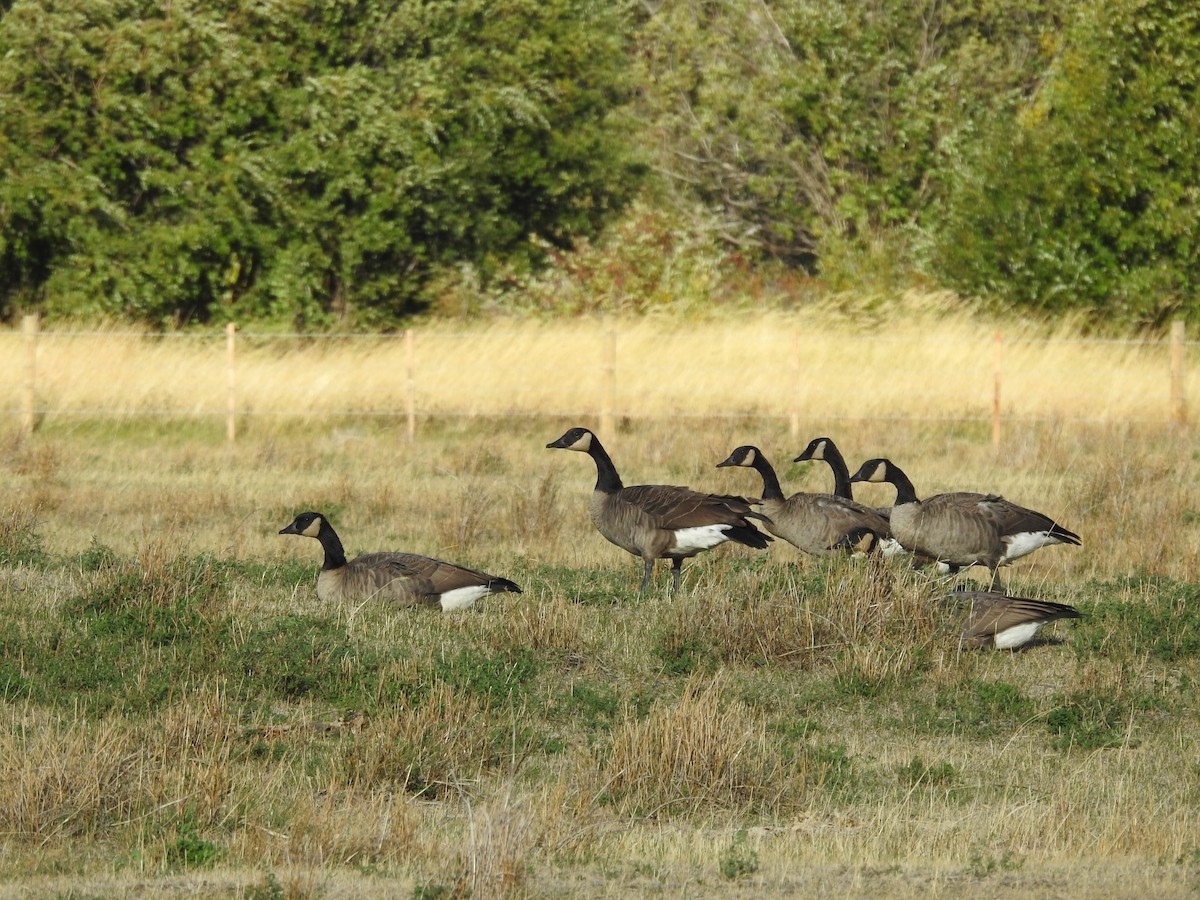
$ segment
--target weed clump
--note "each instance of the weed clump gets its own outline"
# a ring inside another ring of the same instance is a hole
[[[40,567],[46,565],[49,559],[44,547],[44,541],[38,529],[39,525],[38,513],[37,509],[12,507],[0,513],[0,566],[9,567],[21,565]]]

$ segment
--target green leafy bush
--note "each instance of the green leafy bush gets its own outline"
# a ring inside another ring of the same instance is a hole
[[[1190,312],[1200,280],[1200,221],[1195,212],[1200,193],[1200,106],[1195,101],[1200,69],[1200,8],[1186,0],[1100,0],[1080,6],[1065,34],[1044,84],[1013,117],[1001,116],[962,140],[963,159],[954,172],[946,215],[935,223],[934,272],[965,291],[1044,312],[1096,311],[1112,322],[1157,325],[1186,307]]]
[[[171,866],[182,869],[187,869],[211,866],[220,860],[225,854],[223,848],[201,836],[194,816],[189,812],[181,816],[177,824],[177,833],[173,840],[168,843],[166,849],[166,859]]]
[[[1010,107],[1025,86],[1035,83],[1047,60],[1040,52],[1040,34],[1055,27],[1060,2],[1018,0],[921,6],[897,0],[858,4],[733,0],[719,4],[689,0],[660,6],[646,20],[639,38],[642,91],[638,101],[657,171],[664,174],[671,196],[700,203],[717,221],[701,223],[749,259],[767,255],[813,271],[823,267],[829,248],[846,239],[867,245],[881,229],[903,230],[938,211],[942,169],[950,161],[956,135]]]
[[[233,0],[175,8],[139,0],[105,4],[69,0],[51,5],[17,1],[0,18],[0,105],[6,119],[0,158],[0,315],[22,306],[61,315],[120,316],[154,323],[256,318],[318,327],[336,320],[383,326],[423,305],[425,288],[440,269],[466,263],[485,271],[499,261],[538,254],[530,235],[560,247],[595,230],[635,190],[638,169],[627,152],[626,130],[612,116],[627,95],[625,5],[563,0],[517,0],[496,16],[487,2],[249,4]]]
[[[726,880],[736,880],[744,876],[753,874],[759,870],[759,859],[757,851],[747,844],[747,831],[743,829],[736,833],[732,842],[723,852],[719,861],[720,872]]]

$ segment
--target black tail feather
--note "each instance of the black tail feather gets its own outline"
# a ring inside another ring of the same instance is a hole
[[[755,549],[766,549],[769,543],[775,539],[771,536],[750,525],[731,527],[726,533],[731,540]]]
[[[1080,536],[1054,522],[1048,532],[1052,536],[1057,538],[1062,542],[1075,545],[1082,545],[1082,540]]]

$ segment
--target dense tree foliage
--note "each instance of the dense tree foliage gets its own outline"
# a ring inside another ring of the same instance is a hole
[[[0,317],[31,307],[60,315],[120,315],[150,321],[258,320],[308,326],[387,327],[431,301],[525,283],[530,264],[548,257],[602,277],[619,307],[645,308],[649,297],[708,276],[646,283],[658,261],[704,248],[689,272],[714,272],[718,246],[749,268],[765,263],[828,276],[837,262],[885,245],[900,267],[963,292],[1049,312],[1083,308],[1140,324],[1200,307],[1198,257],[1200,11],[1187,0],[874,0],[857,4],[811,0],[395,0],[151,2],[146,0],[16,0],[0,8]],[[624,209],[634,210],[603,248],[604,227]],[[624,246],[637,270],[623,278]]]
[[[417,307],[431,275],[441,267],[466,262],[485,268],[494,260],[528,251],[531,234],[560,247],[593,230],[632,193],[637,183],[623,128],[611,116],[627,89],[622,5],[574,0],[403,0],[397,3],[295,0],[266,4],[231,0],[162,4],[141,0],[60,0],[51,3],[15,2],[0,21],[0,109],[5,124],[0,156],[0,271],[5,306],[183,321],[228,317],[291,320],[313,326],[350,313],[358,324],[385,323]]]
[[[644,104],[659,168],[685,198],[699,197],[721,214],[726,239],[815,269],[830,239],[860,239],[922,223],[939,197],[941,172],[952,162],[959,139],[979,122],[1007,112],[1034,86],[1045,67],[1044,38],[1055,27],[1063,0],[992,0],[965,2],[879,0],[863,3],[835,3],[824,0],[683,0],[662,6],[646,26],[641,40],[646,68]]]
[[[1085,5],[1067,33],[1043,86],[1015,117],[1003,118],[982,131],[958,177],[945,215],[937,221],[936,270],[959,288],[1051,313],[1080,308],[1123,322],[1154,324],[1190,306],[1195,313],[1200,279],[1200,7],[1190,0],[1096,0]]]

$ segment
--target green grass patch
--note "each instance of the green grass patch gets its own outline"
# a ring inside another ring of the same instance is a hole
[[[620,566],[601,569],[579,569],[561,566],[537,566],[528,580],[533,583],[542,582],[552,584],[556,592],[571,602],[586,606],[603,608],[617,606],[625,608],[642,605],[655,597],[657,589],[662,586],[660,579],[665,573],[656,569],[646,596],[639,594],[640,568],[635,565],[632,557],[625,557],[629,562],[628,566]],[[597,541],[602,539],[596,534]]]
[[[518,700],[527,693],[531,684],[545,664],[537,659],[533,652],[522,648],[511,648],[494,655],[489,655],[473,648],[463,648],[453,655],[444,655],[435,659],[433,669],[435,676],[450,685],[492,700],[511,702]]]
[[[168,559],[149,566],[122,558],[96,541],[75,560],[84,575],[85,586],[42,622],[33,625],[13,615],[0,620],[0,697],[30,700],[52,706],[145,713],[196,684],[216,678],[234,695],[250,703],[307,700],[337,707],[372,709],[417,689],[402,679],[381,683],[379,676],[401,653],[385,654],[350,640],[339,623],[317,615],[286,615],[252,623],[235,622],[224,606],[231,580],[244,576],[260,582],[281,568],[259,565],[248,567],[207,556]]]
[[[1056,700],[1057,704],[1045,717],[1046,728],[1051,736],[1051,746],[1058,750],[1080,749],[1084,751],[1125,746],[1136,746],[1138,741],[1130,737],[1138,706],[1145,708],[1145,701],[1113,696],[1098,691],[1082,690],[1059,696]]]
[[[747,842],[747,833],[744,828],[735,833],[733,840],[722,852],[718,862],[720,873],[724,879],[732,881],[754,874],[759,870],[759,855]]]
[[[165,851],[166,862],[173,868],[182,869],[191,869],[212,866],[225,856],[223,848],[201,836],[200,827],[192,813],[186,811],[176,823],[174,835],[168,839]]]
[[[1133,575],[1110,582],[1096,583],[1088,588],[1103,599],[1079,606],[1085,617],[1080,627],[1072,629],[1072,645],[1081,656],[1093,656],[1098,653],[1135,656],[1146,655],[1168,662],[1200,658],[1200,585],[1157,576]],[[1107,599],[1114,596],[1132,599]]]
[[[711,639],[698,629],[691,633],[684,633],[674,630],[664,633],[654,648],[654,653],[661,662],[661,670],[663,674],[674,677],[688,676],[696,672],[710,672],[715,670],[720,660],[720,654]]]
[[[982,739],[1011,733],[1023,723],[1035,718],[1037,714],[1036,704],[1026,696],[1019,686],[1005,681],[972,679],[939,689],[931,702],[916,698],[908,705],[904,720],[905,725],[929,734],[953,734]]]
[[[218,668],[238,675],[241,690],[247,698],[262,695],[290,701],[309,700],[342,707],[369,708],[374,706],[368,688],[370,677],[382,664],[383,658],[373,650],[353,644],[340,626],[325,618],[311,615],[286,615],[267,622],[259,623],[249,630],[224,661],[215,661]]]
[[[589,731],[608,730],[622,712],[624,704],[623,696],[611,685],[589,680],[579,679],[554,698],[554,710],[558,718],[567,719]]]

